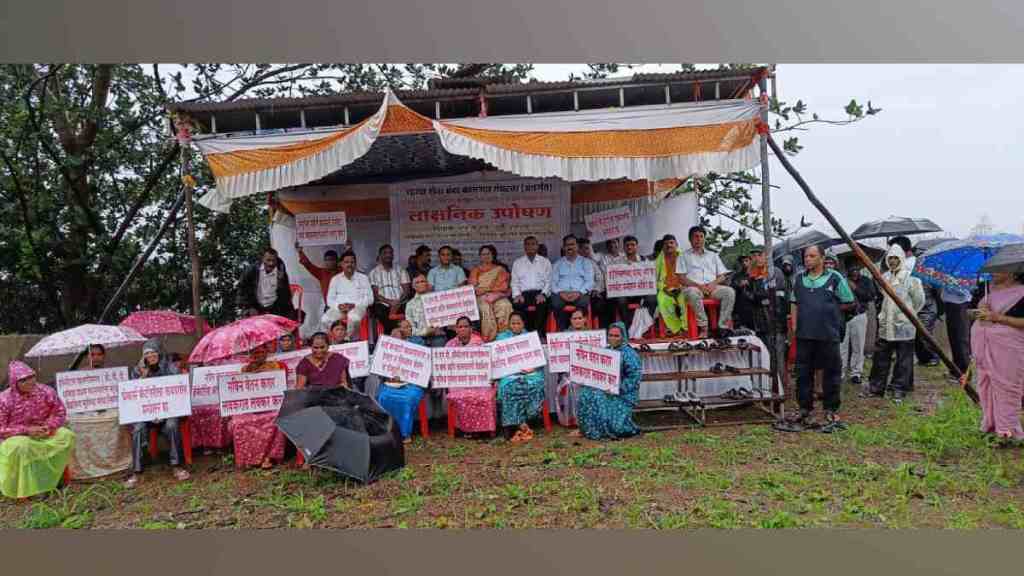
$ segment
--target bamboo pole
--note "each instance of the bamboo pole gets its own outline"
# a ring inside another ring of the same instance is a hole
[[[938,344],[908,305],[900,299],[875,265],[859,246],[842,227],[831,213],[816,196],[801,175],[789,161],[784,152],[770,135],[766,135],[766,140],[780,162],[797,183],[815,208],[824,216],[840,236],[856,255],[882,289],[894,302],[901,311],[914,325],[917,331],[938,354],[951,373],[961,377],[961,372],[945,351]],[[979,395],[967,382],[963,387],[964,391],[975,403],[979,403]]]
[[[201,274],[200,261],[197,253],[193,201],[193,187],[185,183],[185,201],[188,232],[188,246],[191,262],[191,274],[192,312],[195,323],[195,334],[197,342],[203,335],[203,324],[200,306],[200,282]],[[187,146],[182,146],[180,167],[182,179],[186,175],[187,155]]]
[[[774,327],[776,316],[776,291],[780,288],[774,285],[775,273],[775,266],[771,256],[773,243],[772,232],[771,199],[768,146],[765,138],[762,137],[760,147],[761,165],[763,245],[763,253],[768,262],[768,280],[770,288],[768,303],[769,325],[768,342],[764,343],[769,347],[769,354],[773,395],[779,391],[784,378],[785,364],[782,359],[778,358],[777,349],[778,332]],[[763,76],[759,81],[759,90],[762,101],[760,116],[763,123],[767,126],[768,120],[767,81]],[[784,403],[780,403],[780,417],[785,417]]]

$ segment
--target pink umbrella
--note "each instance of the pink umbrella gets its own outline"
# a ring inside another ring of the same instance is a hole
[[[53,334],[44,338],[29,350],[25,357],[32,358],[76,354],[84,351],[89,345],[98,344],[108,348],[143,343],[148,339],[131,327],[90,324],[86,324],[74,328]]]
[[[179,313],[167,310],[152,310],[148,311],[137,311],[126,317],[119,325],[133,328],[145,336],[152,336],[178,334],[194,334],[196,326],[196,320],[194,316]],[[209,325],[204,319],[203,324],[203,332],[207,333],[211,330]]]
[[[246,318],[216,329],[202,338],[196,346],[189,358],[190,363],[207,363],[250,352],[264,344],[275,341],[283,335],[293,332],[300,324],[283,317],[268,314]]]

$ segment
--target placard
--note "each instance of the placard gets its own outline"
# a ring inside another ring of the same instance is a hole
[[[326,212],[295,214],[296,230],[296,240],[300,246],[313,246],[342,245],[348,243],[346,213],[342,212]]]
[[[601,348],[607,345],[606,331],[600,330],[591,330],[589,331],[572,331],[551,333],[547,334],[548,370],[552,373],[566,373],[570,371],[570,355],[572,343],[579,343]]]
[[[620,352],[605,348],[600,348],[574,343],[571,347],[571,354],[570,380],[574,383],[598,389],[615,395],[619,394],[620,366]]]
[[[491,350],[486,346],[475,347],[459,347],[432,348],[432,373],[431,380],[433,388],[453,388],[486,387],[490,386],[491,364]]]
[[[123,425],[186,416],[191,415],[191,405],[189,376],[184,374],[129,380],[120,383],[118,397],[119,423]]]
[[[296,372],[298,364],[302,359],[311,354],[311,350],[309,348],[286,352],[282,352],[268,355],[268,360],[276,361],[285,365],[287,378],[287,390],[295,389],[297,385],[297,376]]]
[[[373,357],[370,372],[377,375],[426,388],[429,384],[431,373],[431,349],[427,347],[401,340],[388,336],[382,336],[378,342]]]
[[[221,376],[240,374],[244,363],[191,367],[191,402],[193,407],[219,405],[219,384]]]
[[[287,376],[285,371],[280,370],[265,372],[255,372],[220,376],[220,412],[222,417],[226,417],[250,413],[277,411],[282,404],[284,392],[287,386]]]
[[[72,414],[117,408],[118,402],[119,384],[129,380],[129,372],[127,367],[114,367],[79,371],[61,372],[56,374],[56,386],[58,395],[65,406],[67,412]]]
[[[365,341],[352,342],[333,345],[329,347],[329,351],[342,354],[349,360],[349,365],[348,370],[350,378],[361,378],[369,376],[370,372],[370,365],[368,343]]]
[[[537,332],[531,332],[499,341],[492,342],[487,345],[491,350],[491,379],[493,380],[525,370],[531,370],[546,365],[546,359]]]
[[[655,262],[644,262],[629,264],[611,264],[606,267],[606,289],[608,298],[620,298],[644,296],[657,294],[657,275]]]
[[[594,244],[608,240],[636,234],[631,211],[627,205],[622,207],[590,214],[585,216],[585,222],[590,241]]]
[[[469,285],[439,292],[433,292],[421,295],[426,321],[430,327],[443,328],[454,326],[460,317],[467,316],[472,322],[480,319],[475,288]]]

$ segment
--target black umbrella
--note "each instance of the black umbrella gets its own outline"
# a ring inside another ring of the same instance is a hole
[[[981,272],[989,273],[994,272],[1015,273],[1024,272],[1024,244],[1012,244],[1002,248],[981,267]]]
[[[832,238],[824,233],[816,230],[809,230],[786,239],[772,246],[773,260],[778,260],[787,254],[793,254],[813,245],[817,245],[825,249],[843,242],[841,239]]]
[[[278,427],[301,452],[310,465],[325,468],[366,483],[372,482],[388,472],[404,466],[404,449],[399,429],[390,415],[369,396],[344,388],[318,389],[287,390],[276,422]]]
[[[952,240],[956,240],[956,238],[950,237],[941,237],[937,238],[932,238],[919,241],[913,247],[915,251],[920,251],[922,254],[942,243]]]
[[[943,231],[940,227],[930,220],[923,218],[919,219],[890,216],[889,218],[865,223],[858,227],[850,236],[855,239],[860,239],[878,237],[906,236],[925,233],[931,233]]]

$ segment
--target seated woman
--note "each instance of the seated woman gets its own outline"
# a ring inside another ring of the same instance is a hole
[[[476,290],[481,326],[481,334],[484,340],[488,342],[493,340],[498,332],[506,330],[513,307],[509,299],[511,294],[510,287],[510,275],[504,267],[497,264],[497,252],[495,247],[491,245],[485,245],[479,250],[480,264],[472,270],[469,280],[469,284],[474,286]]]
[[[486,387],[454,388],[447,390],[447,402],[455,408],[456,427],[464,433],[471,434],[496,431],[496,403],[495,390],[491,385]],[[485,345],[483,339],[472,331],[471,320],[464,316],[458,319],[455,326],[456,336],[447,342],[446,347],[477,347]]]
[[[417,274],[412,281],[414,296],[406,305],[405,314],[407,320],[411,323],[412,335],[421,339],[427,347],[441,347],[445,345],[445,333],[443,329],[431,327],[427,322],[425,313],[423,296],[431,291],[431,287],[428,282],[426,276],[422,274]]]
[[[296,385],[298,389],[309,388],[327,388],[342,387],[349,388],[348,372],[349,362],[347,358],[341,354],[329,352],[329,339],[326,333],[318,332],[310,338],[311,348],[311,354],[301,359],[296,368]]]
[[[633,409],[638,401],[639,385],[642,375],[642,362],[640,356],[628,345],[625,323],[615,322],[607,330],[608,348],[621,352],[619,393],[614,395],[592,387],[581,387],[577,409],[579,429],[570,433],[574,436],[583,435],[590,439],[615,439],[633,436],[641,432],[632,419]]]
[[[538,416],[545,398],[544,381],[544,367],[527,370],[506,376],[498,380],[497,395],[501,411],[501,420],[507,436],[511,436],[511,441],[516,443],[528,441],[533,438],[533,432],[527,421]],[[525,323],[521,314],[513,312],[509,318],[509,330],[503,331],[497,336],[497,340],[507,339],[524,334]],[[511,429],[516,429],[513,435]]]
[[[183,447],[178,418],[169,418],[165,420],[157,420],[150,422],[138,422],[132,425],[132,473],[124,485],[129,488],[135,487],[139,482],[144,467],[143,462],[144,446],[148,445],[150,427],[158,427],[169,443],[169,462],[175,478],[180,481],[188,480],[189,474],[181,465]],[[137,379],[151,378],[174,375],[179,373],[163,355],[159,342],[152,338],[143,345],[143,354],[138,366],[132,370],[132,378]]]
[[[424,395],[425,389],[414,384],[400,382],[402,380],[382,377],[381,385],[378,389],[376,401],[397,421],[404,443],[410,442],[413,429],[413,425],[418,406]],[[401,326],[392,331],[391,336],[397,339],[410,341],[421,345],[423,340],[414,336],[409,338]],[[403,320],[401,324],[406,324],[409,320]]]
[[[347,325],[345,319],[343,318],[332,323],[329,330],[330,345],[341,344],[348,342],[347,333]]]
[[[231,444],[231,440],[228,425],[229,419],[221,416],[219,404],[192,406],[192,413],[189,417],[189,423],[191,430],[192,449],[202,449],[204,455],[211,455],[216,451],[222,450]],[[238,359],[231,358],[207,364],[210,365],[239,363]],[[190,368],[201,367],[202,363],[195,363],[186,367],[183,373],[189,373]]]
[[[56,392],[48,386],[38,384],[33,370],[25,363],[15,360],[8,365],[8,388],[0,394],[0,493],[9,498],[25,498],[53,490],[60,482],[74,446],[74,433],[64,427],[66,420],[66,410]]]
[[[561,373],[559,379],[556,394],[556,412],[559,422],[565,426],[570,426],[577,418],[577,406],[579,390],[579,385],[571,383],[568,373]],[[570,315],[570,331],[584,331],[589,330],[585,310],[577,309]]]
[[[277,410],[232,416],[229,429],[234,442],[236,466],[243,468],[258,465],[264,469],[272,468],[274,461],[283,461],[286,440],[276,425]],[[245,373],[272,372],[277,370],[286,371],[286,365],[277,361],[267,360],[267,356],[275,348],[276,343],[272,341],[253,350],[247,363],[241,370]]]

